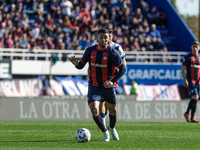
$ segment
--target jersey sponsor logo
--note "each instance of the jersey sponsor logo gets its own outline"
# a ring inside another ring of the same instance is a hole
[[[107,67],[106,63],[105,65],[104,65],[96,63],[95,65],[95,63],[91,63],[91,66],[99,67],[104,68],[102,67]]]
[[[200,65],[191,65],[191,67],[198,68],[200,68]]]
[[[91,56],[91,58],[95,58],[95,56]]]

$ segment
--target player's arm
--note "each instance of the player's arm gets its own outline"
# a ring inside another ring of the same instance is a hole
[[[89,56],[89,51],[87,48],[85,52],[83,55],[83,56],[79,62],[78,59],[74,56],[72,56],[70,60],[72,63],[73,64],[74,64],[77,69],[82,69],[84,67],[88,60]]]
[[[126,60],[127,59],[123,58],[124,65],[126,66]]]
[[[126,70],[126,65],[125,67],[124,62],[123,62],[118,66],[117,66],[119,70],[113,79],[111,79],[111,82],[115,83],[117,81],[125,74]]]
[[[184,79],[184,86],[188,88],[189,85],[188,80],[187,80],[185,71],[186,67],[185,65],[182,65],[181,71],[183,79]]]
[[[117,81],[125,74],[126,70],[126,66],[125,66],[123,61],[119,53],[115,51],[113,51],[113,56],[112,54],[113,60],[113,61],[115,65],[118,69],[118,71],[114,78],[110,80],[114,83]]]
[[[123,60],[125,67],[126,65],[126,58],[125,60],[126,55],[124,51],[120,45],[119,46],[118,48],[120,49],[118,51],[120,55]]]

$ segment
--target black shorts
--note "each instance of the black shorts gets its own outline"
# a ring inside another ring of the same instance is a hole
[[[116,95],[115,88],[100,88],[93,86],[89,86],[88,91],[88,104],[93,103],[91,102],[102,100],[107,102],[111,104],[117,104],[117,99]]]

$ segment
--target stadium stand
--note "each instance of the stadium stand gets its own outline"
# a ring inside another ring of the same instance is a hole
[[[1,23],[0,30],[0,48],[30,49],[30,53],[35,50],[46,49],[69,50],[84,50],[88,47],[96,43],[95,37],[99,28],[105,27],[106,28],[112,28],[114,31],[114,41],[120,44],[126,52],[163,51],[163,52],[172,51],[181,51],[180,43],[174,35],[168,23],[169,16],[167,11],[157,4],[153,1],[146,0],[146,2],[142,0],[76,0],[73,1],[69,0],[21,0],[17,1],[13,0],[14,1],[5,1],[0,4],[0,12],[1,10],[0,19]],[[164,61],[161,59],[153,59],[157,62]],[[139,59],[139,61],[150,61],[146,59]],[[152,26],[155,28],[156,32],[152,30]],[[19,57],[14,57],[14,59],[22,59]],[[157,33],[159,36],[154,37]],[[129,61],[135,61],[134,59]],[[171,60],[167,60],[169,63]],[[2,58],[7,58],[6,56]]]

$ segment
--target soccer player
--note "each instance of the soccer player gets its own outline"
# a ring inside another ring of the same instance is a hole
[[[99,106],[100,102],[102,99],[106,101],[106,106],[109,111],[110,124],[108,129],[111,133],[114,140],[119,140],[119,137],[117,132],[115,128],[117,111],[117,104],[116,93],[114,87],[114,83],[120,79],[126,71],[126,68],[123,61],[120,56],[119,53],[108,45],[109,35],[108,30],[103,28],[98,31],[97,41],[98,39],[98,44],[95,45],[87,48],[84,53],[83,56],[79,62],[75,56],[71,57],[70,61],[74,64],[77,69],[82,69],[88,61],[89,63],[89,70],[90,74],[89,76],[88,99],[88,103],[95,122],[102,131],[104,133],[104,137],[103,141],[108,141],[110,140],[110,136],[108,131],[103,123],[102,117],[99,113]],[[115,67],[119,67],[119,70],[115,76],[114,78],[113,78],[115,71]]]
[[[123,60],[125,67],[126,65],[126,61],[125,57],[126,57],[125,53],[122,48],[118,43],[115,43],[111,40],[113,40],[113,31],[112,29],[108,29],[109,33],[109,39],[108,44],[118,52]],[[101,101],[100,104],[100,109],[99,107],[100,114],[103,120],[104,125],[106,125],[105,117],[107,113],[107,108],[105,106],[105,101]],[[118,82],[117,82],[113,85],[116,87],[118,87]],[[101,132],[100,128],[98,128],[98,132],[99,131]]]
[[[186,111],[184,114],[185,119],[187,122],[200,123],[194,117],[196,110],[196,105],[199,98],[200,92],[200,67],[199,63],[200,61],[200,57],[198,53],[200,49],[200,44],[198,41],[194,41],[191,46],[192,52],[185,56],[185,58],[183,61],[181,70],[184,81],[184,86],[188,88],[191,98]],[[191,119],[189,113],[191,109]],[[186,68],[187,72],[185,74],[185,70]]]

